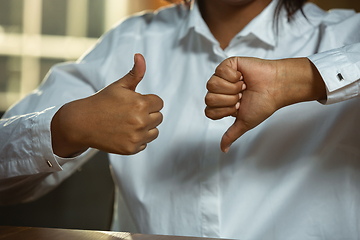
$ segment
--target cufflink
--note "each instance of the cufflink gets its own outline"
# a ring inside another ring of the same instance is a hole
[[[340,81],[344,80],[344,79],[341,73],[339,73],[338,72],[337,77],[339,80]]]
[[[52,163],[49,161],[47,161],[47,163],[49,167],[53,167]]]

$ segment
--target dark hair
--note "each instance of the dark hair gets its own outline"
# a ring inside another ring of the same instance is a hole
[[[288,21],[289,21],[293,20],[294,14],[299,10],[301,11],[304,16],[306,16],[305,15],[302,8],[305,2],[307,2],[307,0],[279,0],[278,4],[276,7],[274,15],[274,19],[276,23],[278,22],[280,13],[282,8],[285,8],[287,15]]]
[[[286,8],[285,9],[287,13],[287,18],[289,22],[294,19],[293,18],[295,13],[299,10],[301,11],[301,12],[304,16],[306,18],[302,8],[305,2],[309,1],[307,0],[279,0],[274,13],[274,25],[277,30],[279,18],[282,8]],[[165,0],[172,3],[178,3],[182,2],[185,4],[189,4],[192,0]]]
[[[307,3],[307,0],[279,0],[277,5],[275,9],[273,22],[273,26],[276,33],[277,35],[279,31],[279,19],[282,8],[286,8],[285,9],[287,13],[287,18],[288,22],[290,22],[294,19],[294,15],[299,9],[305,18],[307,17],[303,11],[303,6],[306,1]]]

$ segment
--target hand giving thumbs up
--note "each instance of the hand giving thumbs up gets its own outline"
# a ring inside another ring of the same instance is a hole
[[[143,95],[135,92],[136,87],[145,74],[146,66],[145,60],[141,54],[134,55],[134,65],[131,71],[122,78],[106,87],[90,97],[74,101],[64,105],[54,116],[52,122],[51,127],[53,147],[54,153],[59,156],[66,157],[76,153],[84,151],[90,147],[111,153],[126,155],[134,154],[145,149],[147,144],[155,139],[159,133],[157,127],[162,121],[163,116],[160,112],[163,106],[163,102],[157,95]]]

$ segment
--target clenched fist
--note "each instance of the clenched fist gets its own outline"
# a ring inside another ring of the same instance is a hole
[[[74,101],[64,105],[54,116],[51,125],[52,141],[54,153],[61,157],[67,157],[84,151],[90,147],[111,153],[126,155],[134,154],[145,149],[147,144],[157,138],[159,132],[157,127],[162,121],[163,117],[160,111],[163,106],[163,101],[157,95],[143,95],[135,92],[136,87],[143,77],[145,73],[146,67],[145,60],[141,54],[134,55],[134,66],[132,70],[122,78],[106,87],[90,97]]]

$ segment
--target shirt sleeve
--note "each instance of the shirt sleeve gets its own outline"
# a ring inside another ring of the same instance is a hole
[[[327,88],[327,97],[326,104],[334,103],[346,100],[355,97],[359,96],[360,64],[360,43],[357,43],[340,48],[316,54],[309,57],[310,61],[312,61],[317,68],[323,79]]]
[[[355,97],[359,96],[360,64],[360,14],[350,10],[334,10],[327,12],[320,25],[320,40],[318,46],[317,53],[307,58],[316,66],[324,81],[327,88],[327,100],[323,103],[330,104],[346,100]]]
[[[8,110],[0,121],[0,204],[29,201],[46,193],[56,186],[73,172],[94,154],[95,150],[90,149],[79,156],[69,159],[65,159],[55,156],[52,150],[50,126],[52,118],[61,106],[71,101],[90,96],[105,86],[104,76],[106,72],[106,63],[112,56],[112,52],[115,42],[114,31],[110,31],[97,43],[95,47],[76,62],[60,64],[52,67],[45,79],[39,87]]]

